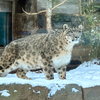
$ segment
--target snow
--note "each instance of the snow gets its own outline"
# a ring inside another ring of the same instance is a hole
[[[92,32],[94,32],[93,28],[91,31]]]
[[[94,17],[94,21],[96,18],[97,17]]]
[[[29,72],[28,71],[27,76],[33,79],[31,80],[21,79],[16,76],[16,74],[9,74],[5,77],[0,77],[0,84],[14,84],[12,83],[21,84],[29,84],[33,86],[31,87],[40,86],[44,86],[48,88],[49,90],[50,88],[50,92],[48,93],[48,97],[49,99],[51,95],[52,97],[56,92],[58,90],[62,90],[60,89],[65,88],[66,84],[78,84],[78,85],[83,87],[84,88],[93,87],[99,85],[100,85],[100,67],[99,62],[98,60],[94,60],[92,61],[84,62],[84,63],[77,67],[77,68],[67,72],[66,73],[67,78],[64,80],[60,80],[58,77],[57,73],[54,73],[54,75],[55,79],[51,80],[46,80],[45,77],[44,73],[41,73]],[[6,94],[8,94],[8,96],[11,95],[7,92],[9,91],[3,91],[5,92],[0,91],[1,95],[3,95],[3,93]],[[94,64],[94,62],[96,62],[99,64]],[[41,89],[40,92],[37,93],[41,93]],[[31,89],[30,86],[29,89]],[[75,90],[76,89],[72,90],[75,91]],[[35,90],[32,91],[35,92]]]
[[[41,93],[39,90],[37,93]]]
[[[6,97],[10,96],[9,92],[8,94],[9,90],[2,90],[4,91],[0,91],[1,95],[1,96],[5,96]]]
[[[72,88],[72,92],[77,92],[80,91],[74,88]]]
[[[34,93],[38,93],[38,94],[42,92],[38,91],[37,92],[34,90],[33,91]]]
[[[28,88],[31,89],[31,87]]]
[[[14,90],[14,92],[17,92],[17,90]]]
[[[35,90],[32,91],[35,93]]]

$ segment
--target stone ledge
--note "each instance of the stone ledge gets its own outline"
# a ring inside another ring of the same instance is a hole
[[[96,87],[84,88],[83,87],[84,99],[85,100],[100,100],[100,86],[94,86]]]
[[[98,86],[87,88],[83,88],[79,86],[76,84],[69,84],[65,86],[65,89],[62,89],[56,92],[56,94],[49,98],[48,99],[48,94],[50,90],[48,88],[39,86],[35,87],[31,87],[33,86],[27,84],[23,85],[19,84],[11,84],[7,85],[3,84],[4,85],[0,85],[0,91],[4,90],[6,90],[4,89],[9,90],[9,92],[10,96],[8,97],[1,96],[1,92],[0,95],[0,100],[6,100],[4,99],[9,100],[100,100],[100,86]],[[14,92],[14,90],[17,90],[17,92]],[[40,93],[37,92],[39,91]]]

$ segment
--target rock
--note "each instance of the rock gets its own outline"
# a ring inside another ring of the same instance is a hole
[[[67,85],[66,85],[65,89],[61,89],[60,91],[57,91],[55,95],[54,95],[52,100],[82,100],[82,94],[81,87],[76,84],[69,84]],[[75,90],[75,91],[74,92],[74,90]]]
[[[7,85],[4,84],[0,85],[0,91],[7,90],[9,91],[7,92],[11,95],[7,97],[3,96],[1,96],[1,91],[0,94],[0,100],[100,100],[100,86],[98,86],[87,88],[83,88],[79,86],[76,84],[69,84],[65,86],[66,87],[62,89],[57,91],[55,94],[56,95],[54,95],[49,98],[48,99],[48,94],[50,91],[51,90],[45,87],[40,86],[32,87],[31,85],[27,84],[21,85],[23,84],[11,84]]]
[[[100,100],[100,86],[94,86],[96,87],[84,88],[83,87],[84,96],[84,100]]]
[[[0,91],[4,90],[6,90],[4,89],[9,90],[10,97],[9,95],[9,97],[1,96],[1,92],[0,95],[0,100],[48,100],[47,96],[48,97],[49,88],[48,90],[46,87],[36,86],[38,87],[32,87],[32,86],[27,84],[23,85],[19,84],[11,84],[7,85],[3,84],[4,85],[0,85]],[[16,91],[16,92],[13,91],[17,90]]]
[[[7,85],[3,84],[4,85],[0,85],[0,91],[6,90],[5,89],[9,91],[10,96],[9,97],[1,96],[1,92],[0,95],[0,100],[6,100],[4,99],[9,100],[66,100],[67,97],[67,100],[82,100],[82,96],[81,87],[75,84],[70,84],[65,86],[65,89],[62,89],[56,92],[55,95],[54,95],[49,98],[48,99],[48,94],[50,90],[48,88],[40,86],[32,87],[31,85],[25,84],[24,85],[18,84],[11,84]]]

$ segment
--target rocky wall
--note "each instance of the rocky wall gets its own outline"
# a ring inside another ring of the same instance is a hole
[[[59,13],[66,14],[80,14],[80,0],[66,0],[66,2],[64,2],[64,3],[53,10],[52,13],[61,14]],[[57,1],[53,0],[37,0],[37,11],[40,11],[44,9],[52,8],[60,3],[64,1],[65,0],[55,0]]]
[[[55,93],[55,95],[54,95],[49,98],[48,99],[48,94],[50,90],[48,88],[39,86],[35,87],[31,87],[33,86],[26,84],[27,85],[16,84],[12,84],[8,85],[2,84],[4,85],[0,85],[0,91],[5,90],[5,89],[8,90],[10,95],[8,97],[2,96],[2,93],[0,93],[0,100],[100,100],[100,86],[96,86],[88,88],[81,88],[83,87],[76,85],[78,84],[69,84],[65,86],[65,88],[60,90]]]

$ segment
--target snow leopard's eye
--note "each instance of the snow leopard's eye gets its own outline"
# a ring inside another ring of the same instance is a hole
[[[74,33],[72,32],[74,31],[70,30],[71,33]]]

